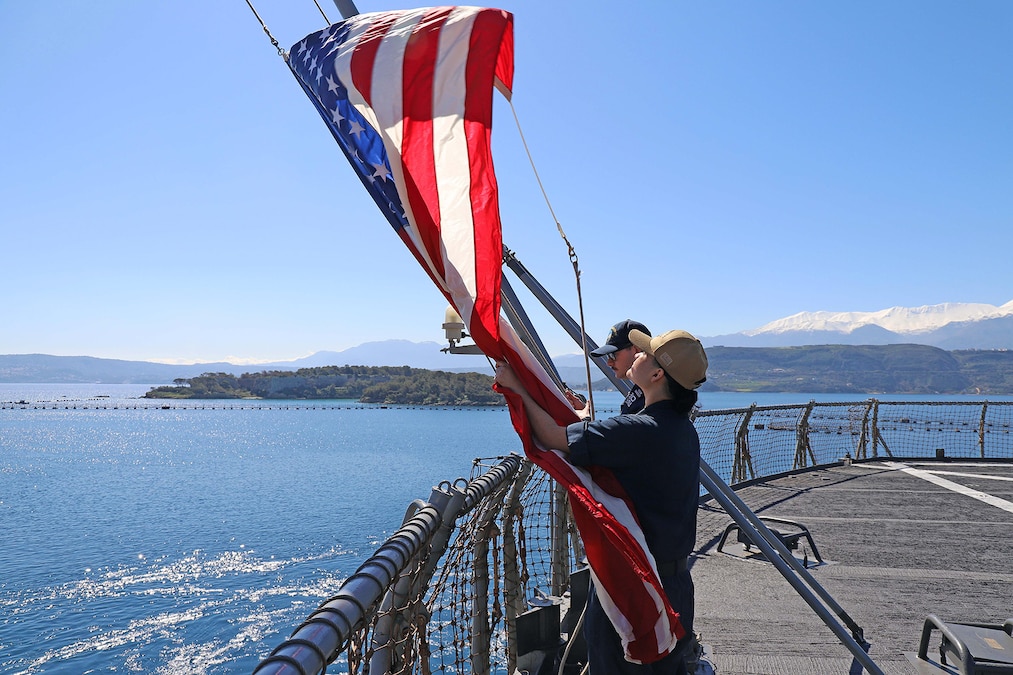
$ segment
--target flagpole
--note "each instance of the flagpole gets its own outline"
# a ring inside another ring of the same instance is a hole
[[[526,312],[521,304],[507,278],[505,276],[501,278],[502,309],[522,340],[561,390],[566,386]]]
[[[599,346],[588,336],[583,331],[580,326],[569,314],[526,268],[516,257],[513,252],[504,245],[504,262],[515,274],[557,322],[578,345],[583,345],[585,340],[590,352]],[[607,367],[606,360],[602,357],[591,357],[591,359],[616,388],[624,394],[628,394],[630,390],[629,384],[615,375],[614,371]]]
[[[352,0],[334,0],[334,3],[344,19],[347,19],[360,13]]]
[[[786,580],[853,655],[853,664],[859,664],[867,672],[874,675],[883,675],[882,671],[867,653],[870,645],[862,630],[836,601],[792,555],[778,536],[773,533],[701,456],[699,479],[708,494],[720,504],[752,542],[756,544]],[[514,256],[512,252],[504,246],[504,261],[518,276],[566,331],[579,342],[580,327],[547,291]],[[628,385],[617,378],[610,378],[616,385],[628,391]],[[846,624],[847,629],[834,618],[834,613]],[[588,345],[595,344],[588,338]]]

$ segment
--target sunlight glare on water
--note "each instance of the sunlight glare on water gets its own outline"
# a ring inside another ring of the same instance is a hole
[[[288,402],[238,408],[156,407],[135,408],[139,389],[95,399],[81,392],[62,400],[52,391],[69,385],[0,385],[0,401],[44,401],[48,404],[0,409],[0,525],[5,533],[0,564],[0,674],[143,672],[174,675],[249,672],[398,527],[411,500],[428,497],[433,484],[469,475],[471,460],[520,450],[505,409],[462,410],[364,407],[354,402]]]
[[[136,385],[0,385],[0,675],[95,673],[222,674],[250,671],[399,527],[411,501],[428,497],[433,485],[470,475],[472,461],[521,451],[505,408],[459,409],[364,406],[350,401],[188,401],[168,406],[138,399],[149,387]],[[863,397],[701,392],[704,410],[807,403],[811,400],[855,400]],[[600,415],[614,414],[622,398],[613,391],[594,395]]]

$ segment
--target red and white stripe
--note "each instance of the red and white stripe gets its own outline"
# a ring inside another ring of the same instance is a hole
[[[500,313],[502,246],[497,187],[491,155],[492,88],[510,96],[513,73],[513,16],[501,10],[466,7],[443,7],[355,16],[344,23],[352,31],[336,53],[335,72],[349,89],[349,100],[382,137],[409,225],[400,235],[463,319],[470,333],[486,356],[509,361],[537,401],[562,425],[578,421],[573,410]],[[536,446],[518,396],[505,391],[512,417],[529,458],[567,488],[602,603],[621,636],[628,660],[648,663],[666,655],[685,632],[663,593],[655,566],[632,508],[610,471],[587,471],[570,465],[560,453]]]
[[[567,488],[572,512],[583,542],[601,604],[621,639],[627,660],[639,663],[651,663],[670,653],[685,633],[678,616],[668,602],[659,578],[655,561],[649,549],[631,504],[621,486],[610,471],[601,467],[581,468],[568,463],[562,453],[540,447],[534,438],[519,396],[504,388],[514,426],[522,439],[527,457]],[[562,425],[577,421],[574,411],[507,322],[502,321],[500,346],[504,348],[506,358],[536,401]]]
[[[492,166],[490,142],[493,86],[509,93],[512,82],[512,16],[502,10],[446,7],[360,15],[347,20],[352,32],[334,61],[337,75],[348,86],[349,100],[382,136],[409,225],[401,235],[473,331],[492,330],[488,337],[496,339],[500,303],[499,294],[502,254],[497,187]]]

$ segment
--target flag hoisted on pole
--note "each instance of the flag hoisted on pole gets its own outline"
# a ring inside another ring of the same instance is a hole
[[[497,187],[491,153],[493,90],[511,97],[513,74],[513,15],[502,10],[470,7],[440,7],[357,15],[306,37],[289,51],[288,64],[380,210],[468,327],[468,332],[487,356],[509,362],[535,400],[562,425],[577,421],[576,414],[500,312],[503,249]],[[513,422],[529,458],[566,487],[602,604],[621,638],[628,661],[649,663],[667,655],[685,633],[661,586],[655,564],[628,499],[610,471],[593,467],[590,471],[570,465],[560,452],[540,448],[534,440],[518,395],[504,390]]]

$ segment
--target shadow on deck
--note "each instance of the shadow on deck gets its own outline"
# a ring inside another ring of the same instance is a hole
[[[1013,534],[1013,464],[990,462],[873,462],[827,467],[757,483],[736,491],[758,516],[796,521],[809,529],[825,563],[815,564],[803,538],[797,555],[809,557],[811,574],[861,627],[871,646],[869,654],[885,674],[919,673],[910,656],[917,653],[926,617],[934,614],[945,622],[1001,624],[1013,615],[1013,556],[1009,545]],[[732,519],[710,500],[700,505],[697,551],[692,567],[696,588],[696,626],[720,675],[826,675],[850,673],[852,656],[768,561],[741,554],[744,546],[731,537],[719,553],[717,544]],[[939,633],[928,650],[929,658],[939,661]]]

